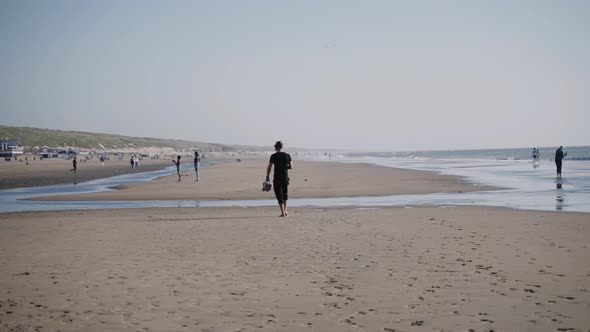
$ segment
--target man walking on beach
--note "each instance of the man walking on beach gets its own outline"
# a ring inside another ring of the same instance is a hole
[[[274,192],[281,210],[281,214],[280,217],[285,217],[288,215],[287,211],[288,191],[289,179],[288,174],[288,170],[293,168],[293,164],[290,155],[282,151],[283,145],[281,141],[277,141],[274,146],[276,152],[271,155],[267,169],[266,176],[266,180],[269,181],[269,177],[273,164],[274,166],[274,175],[273,180]]]
[[[561,178],[562,162],[563,158],[568,155],[566,151],[564,154],[563,147],[564,146],[560,146],[556,151],[555,156],[555,162],[557,170],[557,178]]]
[[[179,155],[178,154],[176,162],[174,159],[172,160],[175,165],[176,165],[178,177],[178,182],[182,181],[181,180],[180,169],[180,162],[181,156]]]

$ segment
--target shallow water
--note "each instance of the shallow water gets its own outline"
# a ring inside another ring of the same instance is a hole
[[[418,195],[410,198],[422,202],[426,199],[438,204],[465,205],[465,204],[499,206],[524,209],[590,212],[590,161],[564,160],[562,179],[556,179],[555,164],[550,161],[544,161],[534,166],[531,161],[519,160],[459,159],[423,158],[379,158],[365,157],[363,158],[340,158],[340,162],[366,162],[384,166],[432,171],[444,174],[463,176],[469,182],[475,185],[485,185],[506,188],[505,190],[449,194]]]
[[[434,171],[448,174],[464,176],[472,185],[489,185],[507,188],[502,190],[458,193],[445,193],[364,197],[322,198],[291,198],[288,203],[292,207],[327,207],[350,206],[368,207],[383,206],[414,206],[427,205],[450,206],[472,205],[495,206],[521,209],[590,212],[590,163],[585,161],[564,161],[564,179],[555,180],[555,170],[552,162],[544,162],[538,167],[533,167],[529,161],[508,160],[438,159],[394,158],[339,158],[338,162],[363,162],[386,166]],[[168,200],[146,201],[79,201],[71,202],[27,201],[21,199],[38,196],[104,191],[110,186],[135,182],[148,181],[161,176],[174,173],[176,169],[173,167],[159,171],[124,175],[81,183],[77,185],[68,185],[28,188],[0,191],[0,212],[63,210],[160,207],[252,207],[277,205],[274,199],[257,200]],[[313,160],[326,160],[318,157]]]

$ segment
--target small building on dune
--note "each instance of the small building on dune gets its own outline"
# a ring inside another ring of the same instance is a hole
[[[23,148],[18,140],[0,140],[0,157],[7,158],[15,157],[23,155],[24,151],[24,148]]]

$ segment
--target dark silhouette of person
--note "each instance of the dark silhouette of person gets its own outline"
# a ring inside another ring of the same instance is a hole
[[[177,157],[177,160],[172,160],[175,165],[176,165],[178,177],[178,182],[182,181],[181,180],[180,169],[180,161],[181,157],[179,154]]]
[[[75,175],[77,171],[77,161],[76,157],[74,157],[72,163],[73,168],[70,171],[74,173]]]
[[[271,155],[267,169],[266,176],[266,180],[269,181],[270,172],[274,164],[274,173],[273,182],[274,192],[281,211],[280,217],[286,217],[288,214],[287,208],[289,179],[288,174],[288,170],[293,168],[293,163],[289,154],[282,151],[283,147],[283,143],[281,141],[277,141],[274,146],[276,152],[272,155]]]
[[[562,165],[562,161],[565,156],[567,156],[567,152],[564,152],[563,150],[563,146],[561,146],[556,150],[555,157],[555,161],[557,174],[557,178],[561,178]]]

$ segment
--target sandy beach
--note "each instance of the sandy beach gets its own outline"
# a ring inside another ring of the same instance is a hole
[[[277,218],[274,208],[222,208],[117,210],[5,214],[0,219],[0,326],[7,331],[389,331],[587,331],[590,325],[590,275],[588,239],[590,228],[588,214],[521,211],[480,207],[340,209],[294,209],[288,219]]]
[[[30,1],[0,1],[0,110],[0,332],[590,332],[590,97],[590,1],[417,1]],[[200,161],[200,179],[193,168]]]
[[[19,213],[0,214],[0,330],[12,331],[426,331],[587,331],[590,327],[590,273],[588,239],[590,232],[589,214],[515,210],[474,206],[470,207],[344,208],[291,208],[289,218],[278,218],[278,207],[252,208],[165,208]],[[360,164],[297,162],[291,175],[291,197],[326,197],[462,191],[484,188],[452,176]],[[143,183],[130,184],[121,190],[67,197],[73,199],[273,198],[272,193],[262,193],[259,185],[265,174],[266,160],[219,163],[202,169],[202,182],[194,183],[192,170],[184,172],[180,184],[174,175]]]
[[[456,192],[476,190],[487,190],[495,188],[471,184],[458,177],[438,174],[431,172],[384,167],[367,164],[358,164],[300,161],[294,161],[295,169],[289,173],[290,179],[289,196],[293,198],[308,197],[328,197],[373,196],[400,194],[413,194],[439,192]],[[200,182],[194,183],[195,175],[193,170],[183,171],[180,183],[176,174],[160,178],[153,181],[122,186],[116,191],[37,198],[43,200],[142,200],[165,199],[174,200],[189,199],[249,199],[274,198],[273,192],[261,192],[261,185],[264,180],[268,160],[252,159],[239,162],[221,162],[202,168]]]
[[[127,159],[121,161],[117,160],[108,160],[103,165],[96,159],[78,163],[78,169],[75,175],[70,171],[72,168],[72,160],[56,159],[33,160],[31,156],[28,165],[23,162],[14,161],[8,162],[2,161],[0,164],[0,190],[25,187],[42,186],[62,184],[69,184],[124,174],[158,170],[173,164],[168,158],[156,160],[143,159],[139,169],[132,169]]]

